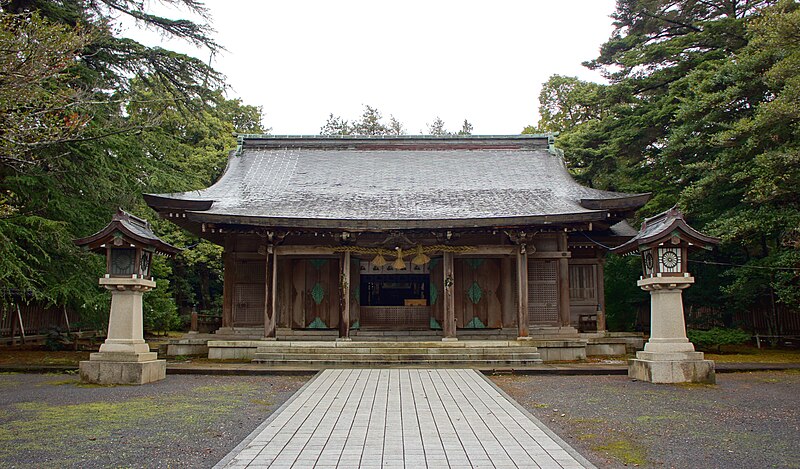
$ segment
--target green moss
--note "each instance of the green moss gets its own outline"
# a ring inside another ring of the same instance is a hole
[[[699,383],[688,382],[684,383],[674,383],[670,386],[691,390],[708,389],[712,389],[717,388],[717,384]],[[677,399],[680,400],[680,398]]]
[[[254,404],[268,407],[273,405],[275,403],[271,400],[267,399],[251,399],[250,402]]]
[[[608,442],[602,445],[592,447],[593,451],[604,452],[608,454],[626,465],[632,464],[639,465],[644,465],[646,462],[646,451],[629,440],[617,439]]]
[[[645,423],[654,421],[669,420],[677,419],[678,415],[667,416],[669,415],[643,415],[636,418],[636,421]]]
[[[51,381],[47,381],[36,384],[37,387],[46,386],[51,386],[74,385],[78,385],[78,380],[74,378],[68,378],[70,379],[55,380]]]
[[[114,431],[125,426],[146,426],[148,421],[167,418],[174,426],[198,429],[218,421],[241,404],[228,393],[216,393],[213,389],[252,389],[253,385],[237,386],[222,385],[196,389],[202,394],[181,395],[169,394],[156,397],[137,398],[108,402],[95,402],[67,405],[51,405],[39,402],[29,402],[17,404],[16,420],[6,421],[0,429],[0,460],[9,457],[13,452],[30,451],[57,452],[66,459],[79,456],[85,442],[105,439],[111,437]],[[142,434],[142,439],[154,439],[154,435]],[[52,385],[70,384],[53,381]]]

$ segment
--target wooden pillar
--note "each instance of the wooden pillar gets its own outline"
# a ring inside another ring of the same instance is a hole
[[[264,338],[270,339],[274,339],[276,335],[275,306],[275,267],[276,261],[274,251],[274,246],[268,245],[265,254],[265,293],[264,316]]]
[[[604,281],[604,267],[605,259],[598,259],[598,263],[596,269],[596,289],[599,309],[597,313],[597,331],[606,331],[606,315]]]
[[[517,301],[517,319],[518,337],[529,337],[528,297],[528,256],[524,245],[520,245],[517,251],[516,257],[517,273],[517,290],[518,294]]]
[[[514,300],[513,286],[514,278],[514,273],[512,267],[512,262],[511,258],[506,256],[500,259],[501,292],[500,296],[502,308],[502,327],[509,327],[515,323],[516,313],[516,304]]]
[[[223,255],[223,302],[222,323],[221,327],[226,328],[234,327],[233,320],[233,309],[235,281],[235,253],[229,251],[227,245]]]
[[[351,259],[351,253],[345,250],[340,257],[341,268],[340,283],[340,307],[339,330],[339,340],[349,340],[350,324],[350,289],[351,271],[350,267]]]
[[[569,272],[569,258],[561,256],[558,260],[558,280],[559,302],[559,325],[563,327],[570,327],[570,307]],[[564,253],[568,251],[568,236],[566,232],[559,232],[557,240],[558,251]]]
[[[443,259],[444,290],[443,301],[443,340],[457,340],[455,312],[454,279],[453,252],[443,252]]]

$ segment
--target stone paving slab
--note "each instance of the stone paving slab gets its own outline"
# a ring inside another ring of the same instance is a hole
[[[224,468],[257,467],[288,468],[293,467],[340,468],[459,468],[466,467],[520,468],[594,468],[590,463],[475,370],[461,369],[332,369],[322,371],[215,467]]]

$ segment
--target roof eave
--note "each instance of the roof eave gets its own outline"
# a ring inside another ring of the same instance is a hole
[[[580,205],[586,209],[595,210],[624,210],[637,209],[643,206],[649,201],[652,196],[652,193],[643,193],[639,194],[634,194],[630,196],[604,199],[594,198],[585,198],[580,200]]]
[[[110,236],[113,232],[117,231],[121,232],[124,236],[134,241],[143,245],[152,246],[158,252],[163,254],[174,255],[181,252],[181,248],[176,247],[157,239],[151,239],[143,237],[131,231],[120,222],[115,220],[107,225],[103,229],[96,233],[87,237],[76,239],[72,242],[77,246],[81,247],[85,246],[94,251],[98,251],[97,247],[93,245]]]
[[[431,229],[507,227],[537,225],[549,225],[575,223],[585,223],[606,220],[610,214],[604,211],[599,211],[552,215],[541,215],[514,217],[473,218],[469,219],[415,219],[407,220],[399,219],[395,220],[292,218],[282,217],[262,217],[216,214],[192,211],[187,213],[187,218],[194,222],[236,225],[247,225],[265,227],[298,228],[315,229],[331,229],[351,231],[380,231],[396,229]]]
[[[155,210],[160,212],[170,210],[195,210],[200,211],[210,209],[214,202],[213,200],[191,200],[172,198],[164,194],[143,194],[143,198],[148,205]]]

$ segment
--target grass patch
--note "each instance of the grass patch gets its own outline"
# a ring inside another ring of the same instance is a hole
[[[717,384],[703,383],[685,382],[683,383],[670,383],[670,385],[676,387],[684,389],[692,390],[703,389],[717,389]]]
[[[9,350],[0,355],[0,364],[24,366],[31,365],[62,365],[77,366],[81,360],[88,360],[90,352],[59,351],[25,350]]]
[[[603,452],[609,455],[627,465],[633,464],[638,465],[644,465],[646,462],[646,453],[644,449],[636,445],[629,440],[618,439],[592,447],[592,451]]]
[[[74,378],[70,379],[66,379],[49,381],[42,382],[35,385],[38,387],[47,386],[54,386],[71,385],[69,384],[75,385],[80,384],[78,380]]]
[[[730,347],[728,352],[720,354],[716,353],[706,353],[704,358],[721,363],[772,363],[776,364],[795,363],[800,363],[800,350],[769,349],[765,348],[759,349],[752,347],[739,346],[741,347]]]
[[[249,401],[253,404],[268,407],[273,405],[275,403],[271,400],[267,399],[252,399]]]
[[[672,415],[674,416],[662,415],[642,415],[635,418],[637,422],[644,423],[675,419],[678,416]]]

